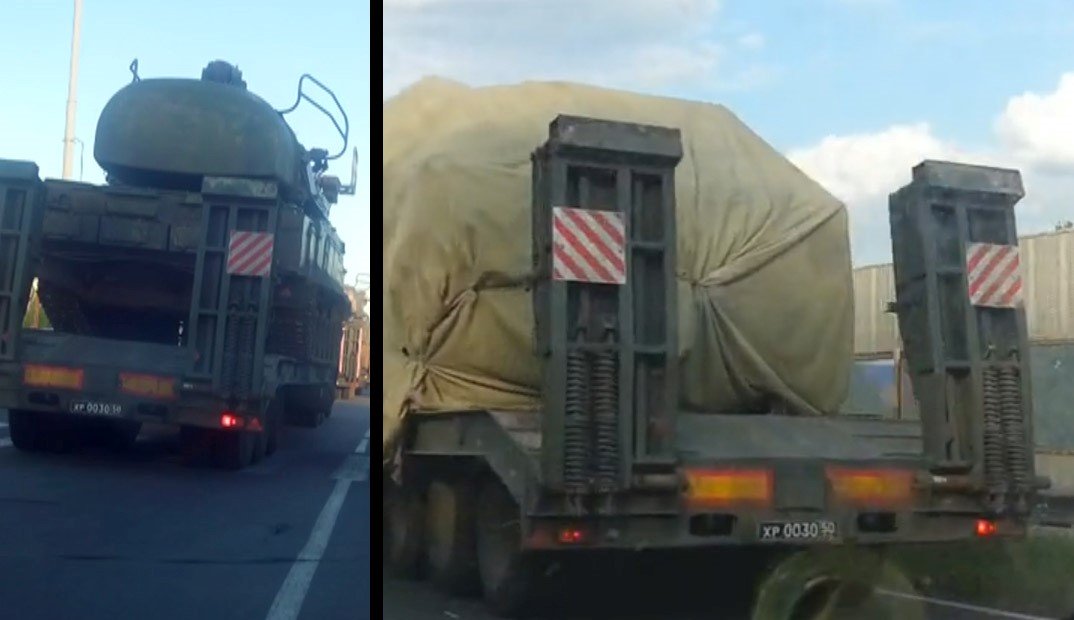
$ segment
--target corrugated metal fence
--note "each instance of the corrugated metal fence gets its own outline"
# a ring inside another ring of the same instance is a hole
[[[1037,464],[1041,473],[1051,476],[1056,486],[1074,493],[1074,318],[1074,229],[1023,237],[1021,241],[1027,319],[1031,342]],[[845,415],[877,415],[890,418],[916,419],[918,415],[908,378],[898,357],[899,339],[896,318],[885,311],[887,303],[894,300],[893,266],[889,264],[863,267],[855,270],[853,275],[855,302],[855,349],[858,359],[853,369],[848,397],[842,409]]]
[[[1074,341],[1074,238],[1074,229],[1055,232],[1021,238],[1022,261],[1028,326],[1031,340],[1035,342]],[[855,352],[861,356],[886,355],[897,349],[898,331],[894,315],[886,313],[886,304],[894,299],[894,278],[892,265],[886,264],[858,268],[853,273],[855,304]]]

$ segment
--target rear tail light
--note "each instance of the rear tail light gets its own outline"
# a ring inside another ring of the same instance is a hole
[[[567,527],[559,530],[558,535],[558,542],[565,545],[578,544],[585,542],[587,537],[583,529]]]
[[[828,480],[836,499],[844,503],[855,505],[881,506],[904,505],[912,501],[913,493],[914,473],[908,470],[888,469],[859,469],[836,467],[829,467],[827,471]]]
[[[720,470],[692,469],[686,470],[687,486],[687,499],[690,504],[697,506],[745,505],[766,506],[771,505],[773,492],[773,476],[770,470],[736,469]]]
[[[176,388],[177,380],[173,378],[139,373],[121,372],[119,376],[120,390],[131,395],[168,400],[176,398]]]
[[[24,366],[23,383],[31,386],[75,390],[81,390],[84,386],[84,370],[79,368],[46,365],[28,364]]]
[[[242,428],[245,423],[244,419],[240,416],[231,412],[225,412],[221,414],[220,423],[221,427],[226,428]]]
[[[990,537],[996,534],[997,527],[995,522],[985,519],[980,519],[976,521],[975,530],[977,536],[983,538]]]

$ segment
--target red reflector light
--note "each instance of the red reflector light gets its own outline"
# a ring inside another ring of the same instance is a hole
[[[559,531],[558,539],[561,544],[577,544],[585,541],[585,535],[582,530],[574,528],[564,528]]]
[[[48,387],[72,390],[82,390],[84,383],[84,369],[59,366],[51,366],[31,364],[26,364],[24,368],[23,382],[27,385],[42,387]]]
[[[975,531],[978,537],[988,537],[996,534],[997,528],[995,522],[985,519],[980,519],[976,521]]]
[[[230,412],[226,412],[221,415],[220,423],[223,428],[239,428],[243,426],[244,421],[242,417]]]

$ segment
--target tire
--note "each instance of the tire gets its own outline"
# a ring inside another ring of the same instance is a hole
[[[26,452],[45,452],[55,454],[65,454],[74,451],[85,434],[80,432],[84,421],[66,416],[40,412],[16,410],[9,412],[9,430],[12,440],[12,444],[16,446],[16,435],[22,433]]]
[[[925,620],[925,610],[917,599],[875,595],[875,588],[911,594],[914,590],[910,581],[898,567],[872,551],[850,547],[810,549],[793,554],[777,564],[760,584],[751,615],[754,620],[777,620],[795,618],[830,618],[834,620],[865,618],[880,620]]]
[[[477,565],[476,538],[476,494],[471,484],[464,481],[449,482],[433,481],[426,490],[424,539],[426,547],[425,557],[430,579],[438,588],[452,595],[475,595],[481,593],[481,584]]]
[[[141,423],[126,421],[121,421],[108,424],[105,429],[105,440],[107,447],[118,452],[126,452],[132,449],[136,443],[142,427]]]
[[[267,438],[268,431],[264,427],[260,432],[252,433],[254,438],[254,445],[251,460],[252,465],[263,461],[267,454]]]
[[[424,537],[424,510],[421,494],[385,480],[383,535],[384,570],[389,576],[400,579],[417,580],[423,576]]]
[[[195,466],[206,465],[212,460],[214,432],[206,428],[191,426],[181,426],[180,431],[180,448],[184,460],[188,465]]]
[[[8,419],[10,438],[15,448],[24,452],[40,452],[44,450],[45,443],[44,439],[45,435],[44,421],[41,414],[23,410],[9,410]]]
[[[523,551],[519,507],[507,490],[499,481],[491,479],[485,482],[478,497],[476,547],[480,579],[486,605],[497,616],[508,618],[520,618],[532,610],[536,600],[538,575],[535,558]]]
[[[279,442],[279,435],[282,425],[283,405],[283,401],[282,397],[278,396],[272,399],[266,413],[265,420],[265,456],[272,456],[277,450]]]
[[[213,444],[213,463],[217,468],[234,471],[242,470],[252,464],[257,441],[256,433],[241,431],[215,431],[215,436]]]

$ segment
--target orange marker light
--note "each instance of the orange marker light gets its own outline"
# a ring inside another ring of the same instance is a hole
[[[764,506],[771,505],[773,493],[773,476],[771,471],[760,469],[733,469],[719,470],[695,469],[685,471],[688,485],[687,496],[689,503],[703,506],[737,504]]]
[[[84,383],[84,369],[59,366],[51,366],[32,364],[24,365],[23,382],[27,385],[41,387],[47,387],[72,390],[82,390]]]
[[[168,400],[176,398],[176,380],[172,378],[139,373],[121,372],[119,378],[121,391],[133,395]]]
[[[904,505],[912,502],[914,475],[912,471],[893,469],[857,469],[838,467],[828,467],[827,472],[828,479],[836,499],[845,503],[856,505]]]

